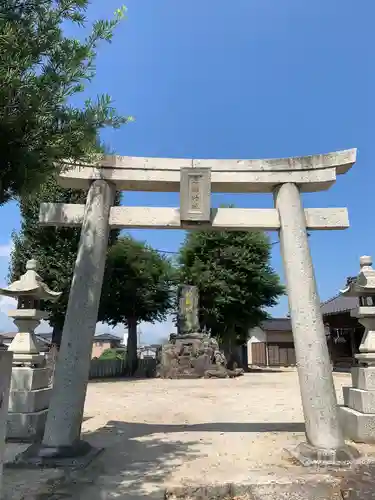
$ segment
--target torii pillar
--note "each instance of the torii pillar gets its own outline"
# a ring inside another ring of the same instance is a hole
[[[42,204],[40,218],[41,224],[59,226],[83,226],[55,376],[55,383],[42,446],[32,452],[47,466],[49,457],[54,465],[59,458],[71,459],[79,455],[90,456],[90,446],[79,439],[88,377],[91,347],[96,322],[103,276],[109,228],[162,228],[191,229],[177,208],[111,207],[115,190],[162,191],[179,192],[181,171],[190,169],[194,186],[194,200],[187,209],[196,214],[201,209],[207,211],[207,177],[203,173],[209,168],[209,187],[214,192],[237,193],[266,192],[275,194],[275,209],[210,209],[210,220],[200,219],[199,229],[279,231],[289,300],[302,402],[305,417],[307,442],[300,445],[295,454],[302,463],[321,462],[329,464],[351,460],[359,455],[357,450],[346,445],[338,421],[337,404],[314,273],[307,237],[307,230],[326,229],[344,229],[349,226],[346,208],[320,209],[303,209],[300,193],[327,190],[336,180],[336,176],[347,172],[355,162],[357,150],[347,150],[329,154],[295,158],[260,160],[192,160],[164,158],[105,157],[95,165],[72,166],[60,175],[60,184],[68,188],[88,189],[87,206],[66,204]]]

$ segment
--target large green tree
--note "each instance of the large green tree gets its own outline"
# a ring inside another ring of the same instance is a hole
[[[137,325],[141,322],[155,322],[165,320],[174,305],[174,293],[175,271],[169,259],[161,255],[155,250],[143,242],[137,241],[129,236],[121,237],[108,251],[107,263],[102,293],[101,306],[101,315],[110,325],[123,324],[128,327],[127,351],[126,360],[126,373],[133,376],[137,368]]]
[[[110,96],[99,95],[97,101],[87,100],[83,108],[72,106],[71,97],[83,91],[86,83],[95,75],[95,62],[98,45],[102,40],[110,42],[115,28],[124,16],[124,8],[118,9],[113,20],[99,20],[94,23],[87,37],[70,37],[65,35],[63,27],[70,23],[76,26],[77,35],[86,34],[86,13],[90,0],[1,0],[0,6],[0,205],[13,197],[34,191],[52,172],[61,167],[63,160],[80,161],[95,151],[98,130],[107,125],[117,127],[130,119],[118,115],[112,106]]]
[[[39,223],[39,208],[41,202],[66,203],[85,203],[87,192],[61,188],[53,175],[35,192],[27,196],[23,196],[20,202],[20,210],[22,219],[20,232],[12,235],[14,247],[11,257],[9,278],[12,282],[25,272],[25,265],[28,259],[33,258],[37,260],[42,278],[53,290],[61,291],[62,295],[56,303],[45,303],[44,308],[50,312],[50,323],[53,329],[53,342],[59,347],[61,336],[77,252],[80,235],[80,228],[64,227],[42,227]],[[112,230],[110,234],[109,245],[113,244],[118,238],[118,230]],[[119,205],[120,197],[117,193],[114,204]]]
[[[188,233],[179,253],[180,271],[180,278],[181,282],[198,286],[200,294],[200,317],[201,325],[211,329],[213,335],[219,338],[226,350],[231,352],[231,347],[236,343],[242,343],[247,340],[248,329],[255,326],[268,317],[265,308],[275,305],[279,297],[284,291],[278,276],[270,266],[270,243],[268,237],[261,232],[201,231]]]

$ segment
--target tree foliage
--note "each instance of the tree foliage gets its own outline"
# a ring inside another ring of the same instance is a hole
[[[181,282],[198,286],[200,294],[200,316],[201,326],[205,326],[226,345],[246,341],[249,329],[255,326],[268,317],[265,308],[276,305],[278,298],[284,291],[278,276],[270,266],[270,243],[268,237],[262,232],[199,231],[188,233],[179,255]]]
[[[51,313],[50,323],[54,330],[53,342],[59,345],[67,306],[74,267],[77,255],[80,233],[80,228],[64,227],[42,227],[39,223],[39,208],[41,202],[66,203],[86,203],[86,192],[77,190],[61,188],[54,177],[50,177],[41,187],[38,191],[23,197],[20,203],[20,208],[22,220],[20,233],[12,235],[14,247],[11,257],[9,276],[10,281],[17,279],[25,272],[25,266],[28,259],[33,258],[37,260],[42,278],[53,290],[62,292],[60,299],[55,303],[45,303],[44,308]],[[117,229],[110,232],[109,245],[113,244],[117,240],[118,234]],[[114,204],[119,205],[120,197],[117,193]]]
[[[116,10],[113,20],[98,20],[93,24],[90,34],[81,41],[64,35],[63,26],[70,22],[84,30],[89,0],[1,0],[0,9],[0,205],[15,196],[27,193],[37,188],[64,160],[81,161],[95,151],[98,130],[107,125],[117,127],[130,119],[118,115],[112,106],[109,95],[99,95],[96,101],[87,100],[82,110],[70,104],[70,98],[84,90],[84,86],[95,74],[95,61],[99,42],[104,41],[110,42],[115,28],[124,16],[124,8]]]
[[[103,360],[125,360],[126,356],[126,350],[124,349],[114,348],[111,348],[107,349],[102,353],[98,359]]]
[[[165,320],[174,304],[173,286],[174,284],[175,272],[169,260],[144,243],[135,240],[129,236],[122,237],[109,249],[101,302],[101,315],[105,321],[112,325],[125,324],[128,328],[128,334],[126,364],[126,370],[128,374],[133,375],[137,367],[137,324],[141,322],[155,322]]]

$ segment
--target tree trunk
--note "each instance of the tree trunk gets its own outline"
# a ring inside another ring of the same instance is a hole
[[[221,347],[224,352],[225,356],[226,356],[227,360],[231,357],[232,353],[232,340],[228,332],[227,331],[226,335],[223,340],[222,345]]]
[[[238,349],[236,345],[235,337],[235,333],[227,331],[222,345],[222,349],[226,358],[227,362],[227,368],[232,369],[240,367],[241,363],[238,354]]]
[[[58,327],[59,326],[55,326],[53,327],[52,338],[52,344],[56,346],[57,350],[59,351],[61,343],[62,335],[62,328]]]
[[[137,322],[136,318],[132,317],[127,319],[128,331],[127,346],[125,368],[125,374],[128,376],[133,376],[137,369],[138,364],[137,347]]]

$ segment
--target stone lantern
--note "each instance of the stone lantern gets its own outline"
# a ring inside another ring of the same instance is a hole
[[[357,278],[349,283],[347,287],[340,292],[345,296],[358,297],[359,307],[350,313],[351,315],[357,317],[360,323],[366,328],[359,348],[359,354],[355,355],[359,365],[352,368],[352,387],[343,387],[344,406],[340,408],[340,416],[345,436],[356,442],[375,442],[375,271],[372,267],[372,257],[363,255],[360,259],[360,272]]]
[[[347,296],[358,297],[359,303],[359,307],[352,312],[352,316],[357,317],[359,321],[365,328],[365,332],[359,347],[359,354],[354,355],[360,364],[368,366],[375,366],[375,271],[372,267],[372,258],[369,256],[362,256],[360,259],[360,272],[357,278],[350,283],[347,288],[341,291],[342,296]]]
[[[44,362],[44,356],[40,354],[40,348],[39,343],[35,336],[34,331],[43,319],[48,319],[48,313],[40,310],[40,300],[55,301],[60,297],[61,292],[54,292],[44,283],[36,271],[37,267],[37,262],[33,259],[27,262],[26,267],[26,273],[18,280],[9,285],[7,288],[0,288],[0,296],[1,294],[18,300],[17,309],[9,311],[8,316],[14,319],[15,324],[19,330],[9,347],[8,350],[13,352],[13,366],[41,366]]]
[[[26,273],[6,288],[0,288],[1,294],[18,300],[17,309],[9,311],[8,315],[13,319],[19,330],[8,349],[13,352],[13,364],[9,403],[9,407],[7,431],[7,438],[22,441],[28,441],[40,438],[44,430],[44,426],[48,408],[50,392],[49,381],[50,375],[49,370],[45,365],[45,357],[40,353],[41,347],[34,333],[35,328],[40,324],[41,320],[48,318],[48,313],[40,310],[41,301],[56,301],[62,293],[51,291],[36,272],[37,264],[33,259],[26,263]]]

